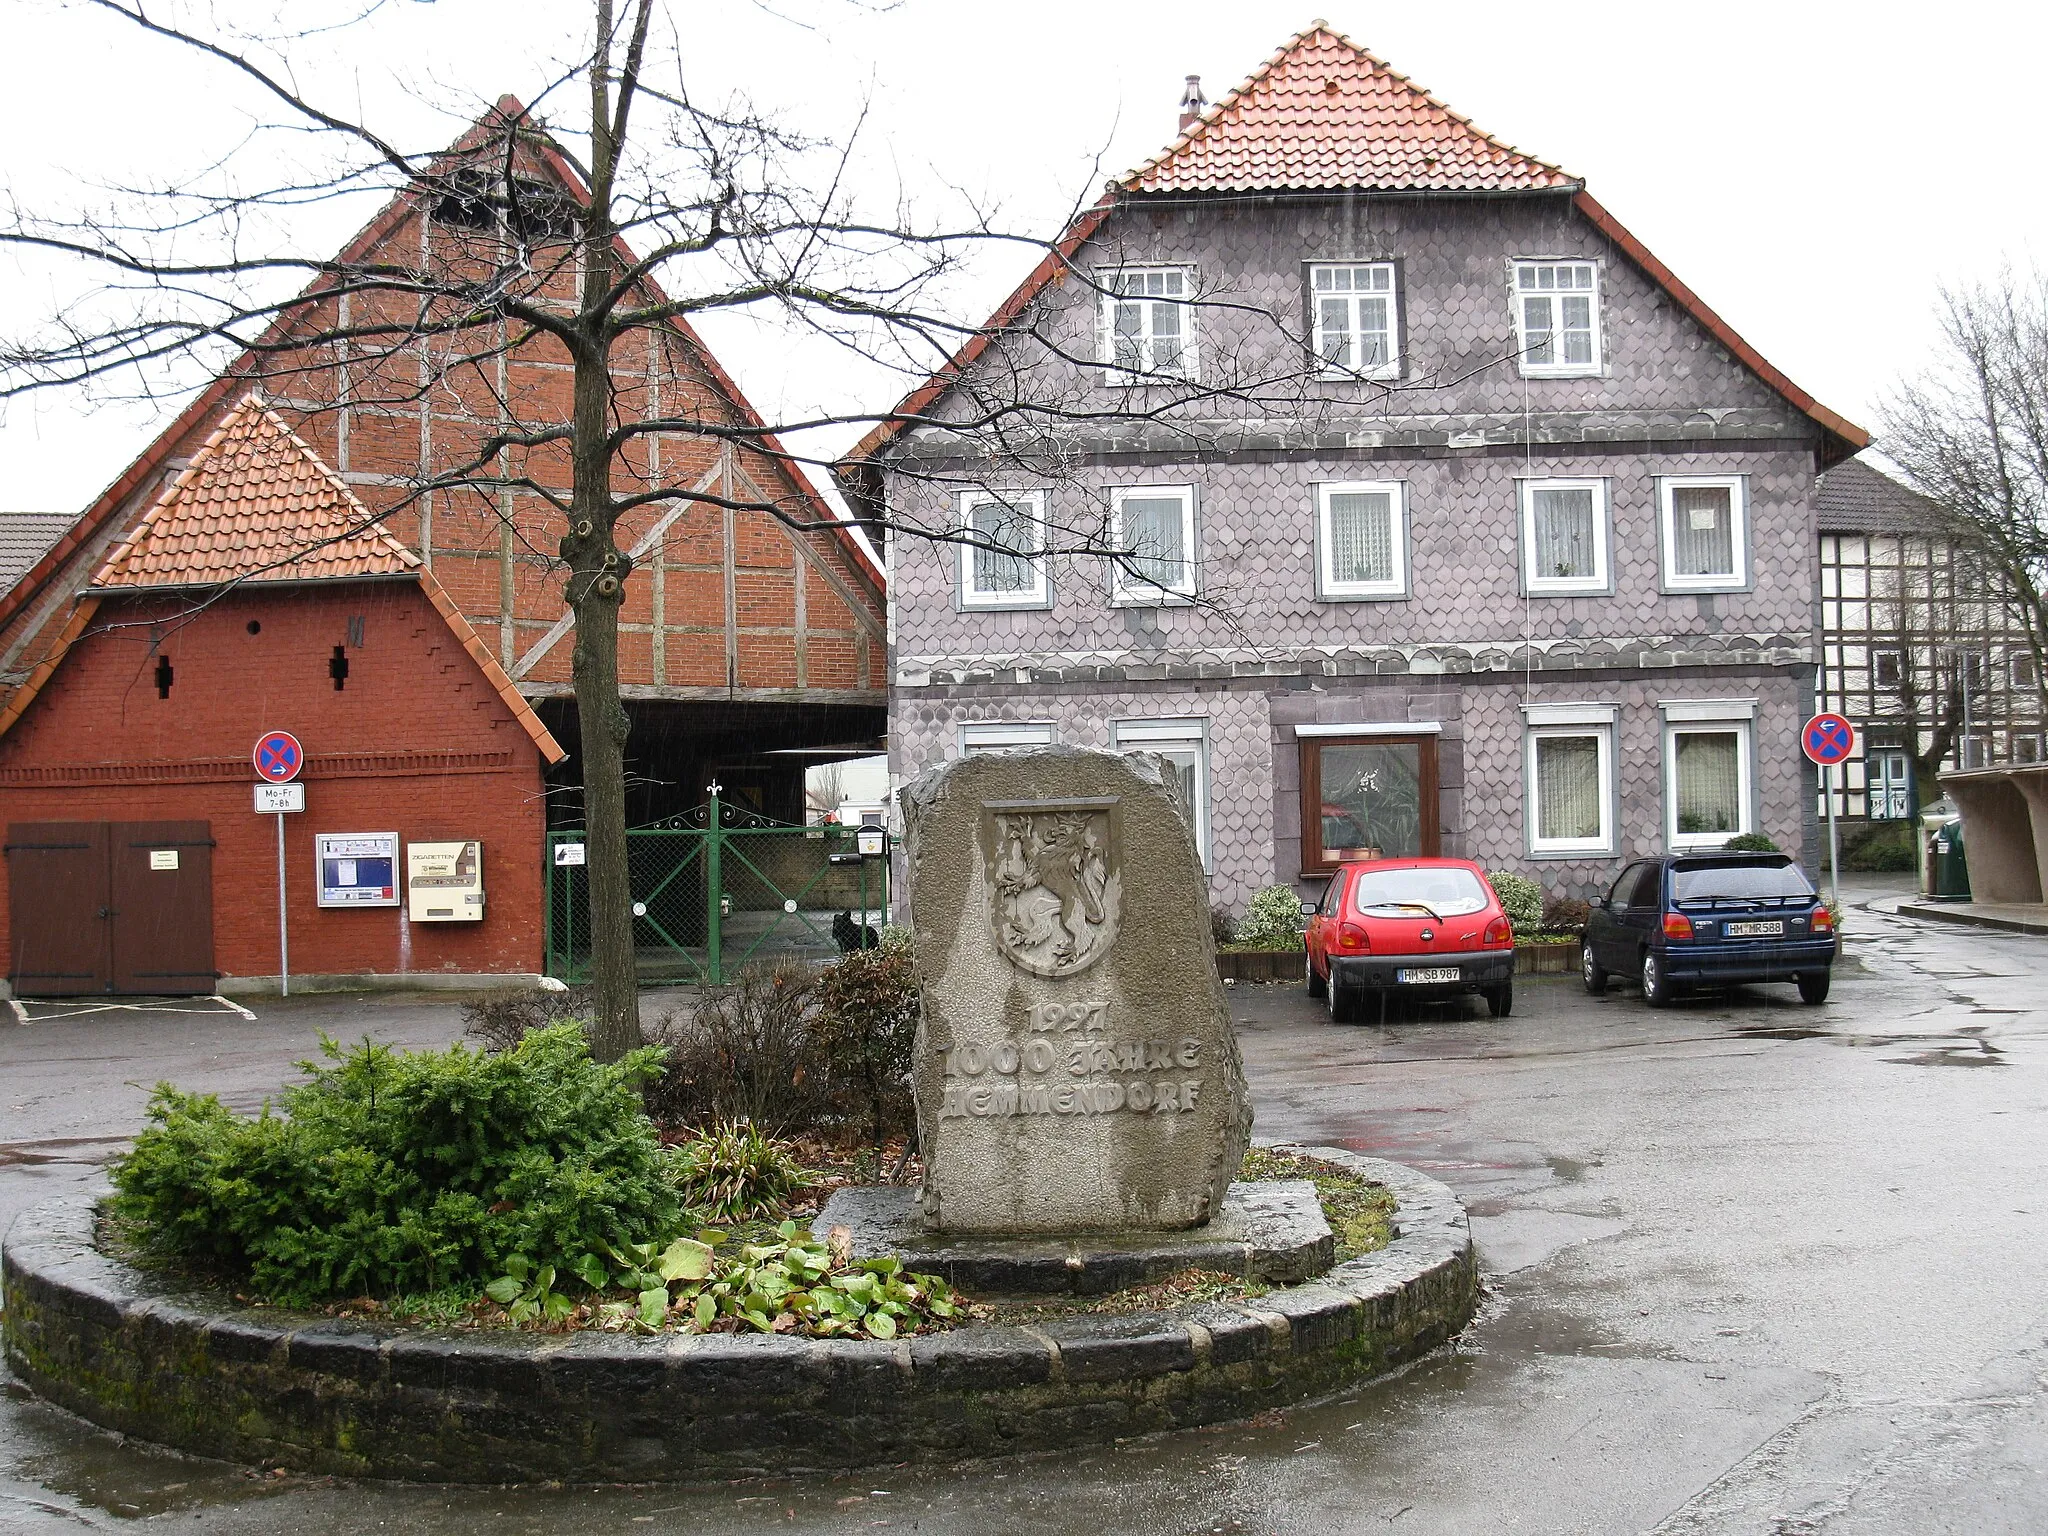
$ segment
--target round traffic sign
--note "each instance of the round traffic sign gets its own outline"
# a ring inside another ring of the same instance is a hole
[[[269,782],[284,783],[295,779],[303,766],[304,754],[300,742],[287,731],[271,731],[261,737],[253,748],[252,761],[259,776]]]
[[[1802,731],[1802,747],[1806,756],[1816,764],[1827,766],[1838,764],[1854,753],[1854,728],[1846,718],[1839,714],[1830,712],[1817,715],[1808,721]]]

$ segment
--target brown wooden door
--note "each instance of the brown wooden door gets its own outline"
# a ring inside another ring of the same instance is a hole
[[[118,994],[175,995],[212,993],[215,985],[211,907],[211,835],[208,821],[14,824],[8,828],[10,915],[9,980],[19,996]]]
[[[9,980],[18,996],[88,995],[104,992],[111,982],[111,924],[108,917],[108,823],[10,823],[6,836],[10,905]]]
[[[111,823],[109,845],[112,922],[110,991],[124,994],[210,994],[215,988],[211,910],[211,835],[207,821]]]

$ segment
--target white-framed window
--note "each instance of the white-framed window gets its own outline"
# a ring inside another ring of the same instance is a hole
[[[1746,486],[1742,476],[1663,477],[1659,482],[1660,516],[1664,589],[1673,592],[1735,590],[1748,585]]]
[[[1532,725],[1527,734],[1527,807],[1530,851],[1535,854],[1600,854],[1613,852],[1613,800],[1612,727],[1604,724]]]
[[[1665,730],[1667,838],[1671,848],[1718,848],[1731,837],[1753,830],[1751,807],[1750,721],[1732,720],[1669,720]]]
[[[2016,689],[2035,689],[2038,683],[2038,670],[2035,657],[2030,651],[2013,651],[2009,659],[2009,673],[2012,687]]]
[[[1992,741],[1989,735],[1973,733],[1962,737],[1958,744],[1959,766],[1966,771],[1992,766]]]
[[[1399,376],[1397,280],[1393,262],[1310,265],[1310,282],[1314,347],[1319,366],[1327,373],[1348,377],[1390,378]]]
[[[1871,655],[1873,685],[1879,688],[1895,689],[1900,686],[1903,676],[1903,657],[1901,651],[1894,649],[1874,650]]]
[[[1607,489],[1603,478],[1521,480],[1522,528],[1525,588],[1532,594],[1600,593],[1610,588]]]
[[[1053,725],[1048,722],[969,722],[959,726],[959,750],[963,756],[1013,751],[1027,748],[1051,745],[1054,740]]]
[[[1596,263],[1588,261],[1548,260],[1516,261],[1512,268],[1513,305],[1521,372],[1528,377],[1548,377],[1599,374],[1602,367],[1599,282]]]
[[[1045,557],[1044,492],[1037,491],[995,493],[969,492],[962,495],[959,591],[964,608],[1046,607],[1050,599]]]
[[[1109,383],[1136,384],[1153,375],[1190,380],[1196,378],[1196,342],[1192,299],[1193,270],[1183,267],[1118,268],[1100,273],[1100,357]]]
[[[1404,485],[1400,482],[1336,482],[1317,485],[1319,595],[1325,598],[1395,598],[1407,596],[1407,516]]]
[[[1190,486],[1114,488],[1111,493],[1111,536],[1113,549],[1123,552],[1111,558],[1112,595],[1118,602],[1149,603],[1193,596],[1196,590],[1194,491]]]
[[[1196,847],[1206,869],[1209,859],[1208,794],[1209,779],[1207,719],[1199,717],[1182,718],[1117,720],[1112,723],[1112,744],[1119,752],[1144,751],[1156,753],[1172,763],[1180,776],[1181,790],[1191,810]]]
[[[2017,764],[2035,764],[2042,761],[2042,735],[2038,733],[2014,733],[2011,738],[2011,760]]]

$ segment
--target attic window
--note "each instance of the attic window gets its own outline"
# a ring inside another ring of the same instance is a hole
[[[327,670],[335,691],[343,691],[350,671],[350,665],[343,646],[337,644],[333,649]]]
[[[167,654],[160,654],[155,665],[153,678],[159,699],[168,699],[173,685],[174,674],[171,661]]]
[[[563,192],[537,179],[515,176],[508,179],[500,173],[472,167],[455,171],[444,180],[445,190],[435,206],[433,217],[442,226],[492,234],[508,231],[523,244],[554,243],[574,238],[576,230],[576,209]]]

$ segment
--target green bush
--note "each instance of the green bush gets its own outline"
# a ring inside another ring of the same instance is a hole
[[[1302,947],[1302,924],[1299,895],[1291,886],[1271,885],[1256,892],[1249,901],[1245,915],[1237,930],[1236,943],[1243,947],[1273,950],[1298,949]]]
[[[213,1097],[159,1084],[134,1149],[114,1163],[115,1213],[148,1249],[225,1269],[271,1299],[295,1305],[367,1293],[382,1296],[482,1283],[522,1257],[544,1260],[668,1235],[682,1211],[638,1088],[660,1072],[660,1051],[643,1048],[610,1065],[593,1062],[579,1026],[566,1022],[532,1031],[500,1054],[466,1050],[399,1052],[367,1041],[347,1049],[323,1039],[324,1064],[302,1063],[307,1081],[284,1090],[280,1113],[238,1116]]]
[[[880,947],[850,952],[820,975],[816,984],[817,1009],[812,1026],[835,1111],[849,1125],[863,1122],[870,1145],[880,1148],[893,1130],[909,1131],[916,1117],[909,1081],[921,1003],[909,937],[901,929],[886,929]]]
[[[1488,873],[1486,878],[1493,888],[1516,934],[1531,934],[1541,930],[1545,904],[1544,889],[1536,882],[1511,872],[1497,871]]]
[[[1738,834],[1728,839],[1722,846],[1722,851],[1735,852],[1774,853],[1782,851],[1776,843],[1766,835],[1758,832]]]

